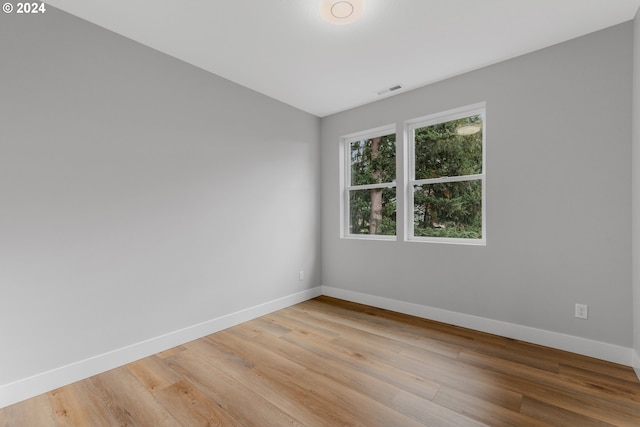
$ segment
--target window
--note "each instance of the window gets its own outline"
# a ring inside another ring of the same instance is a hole
[[[481,103],[404,122],[405,132],[396,133],[396,126],[387,126],[341,137],[341,163],[343,168],[340,176],[342,192],[341,209],[341,237],[389,240],[396,240],[397,235],[404,236],[404,240],[484,245],[486,241],[485,161],[486,127],[485,104]]]
[[[343,164],[345,168],[343,178],[344,183],[343,216],[343,236],[347,237],[351,236],[383,238],[396,235],[396,140],[395,127],[384,127],[343,138]]]
[[[485,110],[482,104],[422,118],[408,122],[407,133],[409,156],[408,204],[410,223],[408,227],[408,239],[463,243],[485,244],[485,175],[484,171],[485,139]]]

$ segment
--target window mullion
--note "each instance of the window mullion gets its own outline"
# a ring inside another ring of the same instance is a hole
[[[413,238],[413,187],[411,183],[415,178],[415,153],[414,155],[415,145],[413,128],[405,126],[402,133],[404,154],[402,159],[403,163],[402,165],[403,189],[403,215],[398,218],[403,218],[401,228],[403,228],[403,234],[404,240],[409,240]]]

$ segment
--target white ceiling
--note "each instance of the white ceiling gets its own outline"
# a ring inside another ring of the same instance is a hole
[[[632,19],[640,6],[640,0],[366,0],[366,9],[360,20],[347,26],[335,26],[321,20],[318,10],[319,0],[50,0],[46,3],[146,45],[320,117],[380,99],[377,92],[400,83],[403,87],[394,94],[434,82],[564,41]]]

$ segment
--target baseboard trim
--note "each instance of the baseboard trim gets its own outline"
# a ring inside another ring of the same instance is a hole
[[[6,384],[0,386],[0,408],[2,408],[55,389],[109,370],[157,353],[230,327],[256,318],[307,300],[322,295],[322,287],[316,287],[212,319],[201,323],[115,350]]]
[[[454,325],[545,346],[592,357],[628,366],[636,366],[636,373],[640,373],[640,358],[632,349],[616,345],[550,331],[475,316],[407,302],[327,286],[323,286],[321,291],[324,295],[381,308]],[[634,362],[632,353],[635,353],[636,365]]]
[[[633,363],[632,365],[637,376],[640,381],[640,356],[637,350],[633,349]]]

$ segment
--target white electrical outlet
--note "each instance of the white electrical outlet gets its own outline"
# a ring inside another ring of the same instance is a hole
[[[584,319],[588,319],[588,305],[584,304],[575,304],[575,317],[577,318]]]
[[[303,281],[304,279],[304,271],[300,270],[302,271],[299,271],[299,281]]]

